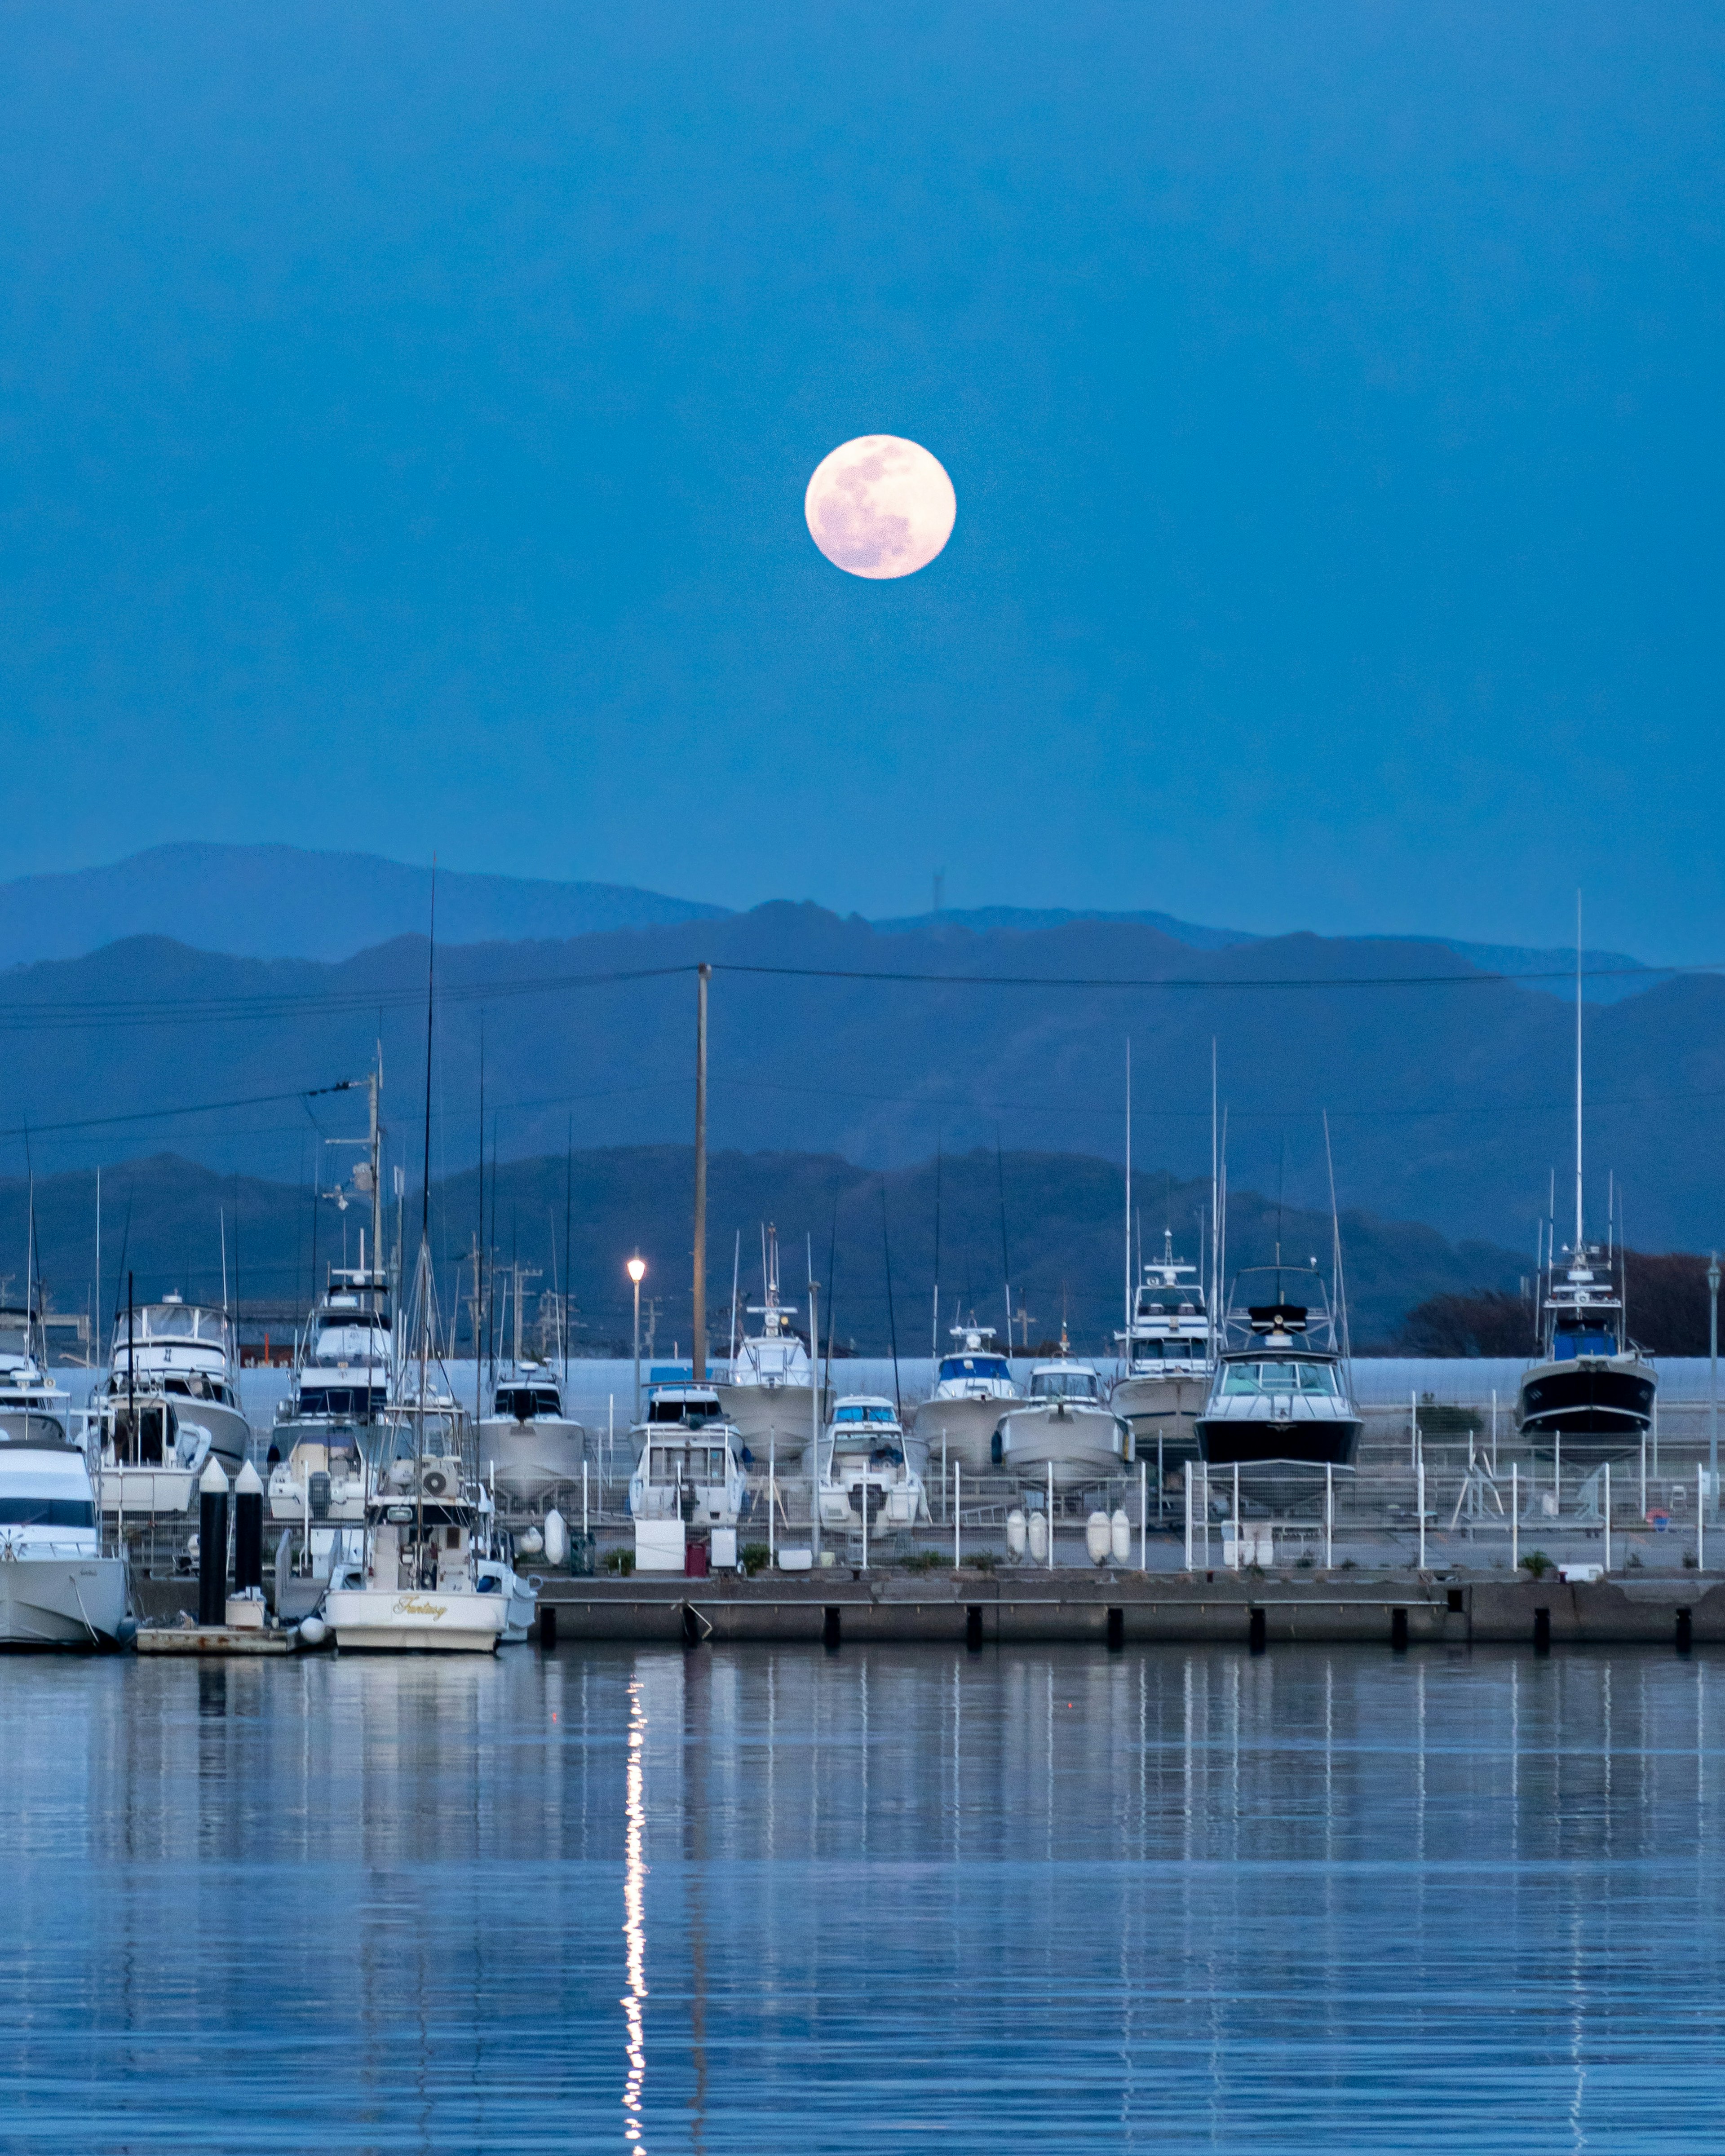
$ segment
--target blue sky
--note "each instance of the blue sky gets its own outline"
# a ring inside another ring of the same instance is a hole
[[[1698,5],[1476,4],[761,5],[191,8],[8,9],[0,96],[7,336],[0,356],[0,693],[11,800],[10,872],[103,860],[168,837],[271,838],[504,871],[625,880],[732,904],[798,896],[875,914],[919,910],[940,867],[948,902],[1148,906],[1255,929],[1396,930],[1560,942],[1586,886],[1590,940],[1669,959],[1725,957],[1719,700],[1723,18]],[[932,569],[896,585],[845,578],[814,551],[800,515],[808,474],[835,443],[867,430],[911,435],[947,465],[960,505],[954,540]]]

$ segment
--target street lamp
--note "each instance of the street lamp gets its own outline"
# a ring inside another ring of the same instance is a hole
[[[637,1253],[627,1262],[626,1271],[633,1284],[634,1296],[634,1419],[638,1424],[641,1414],[640,1338],[640,1290],[647,1269],[646,1264]]]
[[[1721,1280],[1721,1270],[1717,1250],[1711,1253],[1707,1277],[1710,1297],[1709,1470],[1709,1512],[1717,1517],[1718,1492],[1717,1356],[1718,1293]]]

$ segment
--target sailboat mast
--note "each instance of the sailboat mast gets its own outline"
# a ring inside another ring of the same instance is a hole
[[[1132,1182],[1132,1091],[1131,1041],[1128,1036],[1126,1045],[1125,1182],[1124,1321],[1123,1358],[1129,1372],[1132,1356],[1132,1332],[1133,1296]]]
[[[1577,895],[1575,1040],[1576,1043],[1575,1079],[1575,1187],[1576,1217],[1574,1254],[1578,1264],[1581,1259],[1583,1241],[1583,1039],[1582,894],[1579,890]]]

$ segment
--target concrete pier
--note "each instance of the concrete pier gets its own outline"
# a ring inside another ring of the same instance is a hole
[[[1576,1584],[1334,1574],[1297,1581],[1142,1573],[872,1573],[856,1577],[850,1572],[685,1580],[547,1578],[541,1607],[555,1607],[558,1640],[827,1645],[922,1642],[977,1648],[1028,1642],[1090,1644],[1101,1650],[1160,1642],[1235,1644],[1267,1651],[1294,1643],[1400,1646],[1640,1645],[1671,1650],[1725,1643],[1725,1580],[1697,1577]]]

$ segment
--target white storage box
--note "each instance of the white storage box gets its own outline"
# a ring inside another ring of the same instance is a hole
[[[711,1532],[711,1568],[714,1572],[735,1570],[737,1564],[737,1535],[736,1527],[715,1527]]]
[[[785,1572],[801,1572],[812,1570],[813,1552],[809,1547],[781,1548],[777,1552],[777,1563],[779,1569]]]
[[[637,1572],[662,1572],[683,1573],[685,1561],[685,1527],[680,1520],[639,1520],[635,1525],[635,1561]]]

